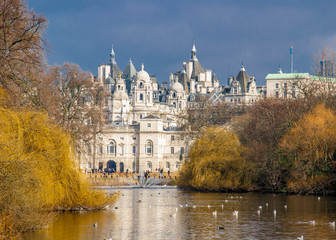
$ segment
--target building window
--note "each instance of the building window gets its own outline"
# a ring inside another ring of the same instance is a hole
[[[148,154],[152,154],[153,150],[153,147],[152,142],[148,141],[146,145],[146,153]]]
[[[278,97],[279,99],[279,92],[277,91],[275,95],[277,99]]]
[[[170,169],[170,163],[168,162],[166,162],[166,168],[169,169]]]
[[[140,115],[140,119],[142,119],[143,115],[141,113]]]
[[[139,88],[143,88],[143,82],[140,82],[139,84]]]
[[[151,123],[147,123],[147,127],[151,127]]]
[[[174,154],[174,147],[171,147],[171,154]]]
[[[124,137],[120,137],[120,140],[124,140]]]
[[[175,139],[173,134],[172,136],[171,134],[171,141],[173,141]]]
[[[287,89],[287,83],[284,83],[284,89]]]
[[[276,89],[280,88],[279,87],[279,83],[276,83],[275,86]]]
[[[134,142],[136,139],[136,137],[133,137]]]
[[[287,91],[285,89],[284,94],[284,98],[287,98]]]
[[[143,94],[140,94],[139,99],[141,102],[143,99]]]
[[[134,144],[132,147],[132,153],[135,154],[136,152],[136,146]]]
[[[103,152],[103,147],[101,146],[99,146],[99,154],[102,154]]]
[[[119,151],[120,155],[123,155],[124,153],[124,146],[122,145],[119,146]]]
[[[111,142],[109,146],[109,153],[113,153],[112,154],[116,153],[116,147],[114,142]]]
[[[180,154],[184,154],[184,147],[181,147],[180,150]]]

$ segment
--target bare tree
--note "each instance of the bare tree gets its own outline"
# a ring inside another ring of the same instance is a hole
[[[36,91],[40,82],[39,78],[41,70],[44,67],[45,61],[44,57],[46,44],[43,36],[43,32],[47,24],[46,18],[41,15],[35,14],[33,10],[28,10],[26,4],[19,0],[2,0],[0,3],[0,86],[8,91],[15,98],[14,100],[19,103],[26,101],[31,102],[35,105],[39,105]]]

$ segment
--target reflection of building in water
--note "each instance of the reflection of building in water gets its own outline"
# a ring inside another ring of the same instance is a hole
[[[210,69],[203,69],[196,55],[196,46],[193,42],[190,59],[183,63],[183,69],[169,75],[170,88],[165,81],[161,86],[157,80],[155,75],[151,75],[146,72],[142,63],[141,70],[137,72],[131,59],[122,73],[118,66],[115,57],[115,53],[112,46],[109,64],[98,65],[98,76],[95,80],[95,84],[104,90],[103,108],[106,115],[105,122],[92,145],[88,147],[87,154],[83,154],[80,168],[85,169],[97,169],[122,172],[146,170],[155,171],[160,168],[167,172],[168,170],[172,172],[177,171],[183,160],[186,146],[184,137],[178,125],[177,116],[185,111],[187,107],[197,106],[197,100],[208,99],[214,102],[221,101],[238,104],[243,103],[252,103],[258,100],[260,96],[254,77],[250,78],[243,67],[236,78],[231,78],[229,86],[220,86],[216,76]]]

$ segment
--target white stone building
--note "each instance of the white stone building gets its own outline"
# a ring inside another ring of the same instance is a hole
[[[185,149],[185,143],[182,132],[178,128],[176,118],[176,114],[186,109],[187,103],[187,97],[182,85],[178,82],[173,82],[170,89],[166,89],[159,86],[155,76],[148,74],[144,69],[144,65],[141,66],[141,70],[137,73],[131,59],[122,74],[116,62],[113,47],[110,56],[110,63],[98,66],[98,85],[103,86],[105,90],[104,108],[106,113],[106,124],[101,126],[101,130],[92,143],[92,147],[93,151],[89,151],[81,160],[80,168],[89,170],[96,169],[119,172],[155,171],[160,168],[167,172],[172,172],[177,171],[183,161]]]
[[[243,104],[241,103],[248,104],[252,104],[259,100],[259,99],[263,98],[264,92],[263,93],[264,89],[262,86],[257,86],[254,77],[249,77],[243,65],[243,63],[241,67],[241,68],[236,78],[232,77],[229,78],[229,82],[227,87],[225,88],[224,89],[224,96],[222,97],[223,101],[228,103]]]
[[[106,114],[104,126],[100,126],[101,130],[94,139],[87,153],[83,154],[80,163],[81,169],[96,169],[120,172],[155,171],[160,168],[165,171],[176,172],[182,163],[187,146],[183,134],[179,129],[176,116],[191,107],[197,106],[197,102],[206,99],[214,101],[225,101],[229,103],[246,102],[254,103],[260,96],[254,78],[248,76],[243,65],[237,77],[232,79],[228,88],[220,86],[216,76],[210,69],[203,69],[197,58],[195,43],[193,43],[190,60],[183,62],[183,69],[173,74],[169,77],[170,89],[165,81],[160,87],[155,76],[146,73],[143,63],[138,73],[130,59],[122,73],[116,62],[113,46],[111,51],[109,64],[98,65],[98,76],[95,81],[99,87],[104,88],[104,96],[103,107]]]

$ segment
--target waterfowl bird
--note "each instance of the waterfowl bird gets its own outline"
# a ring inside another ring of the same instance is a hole
[[[333,227],[334,229],[335,227],[335,221],[331,222],[329,222],[329,225]]]
[[[238,213],[239,213],[236,209],[233,213],[233,217],[234,215],[237,219],[238,217]]]
[[[318,195],[318,200],[320,200],[321,199]]]
[[[225,200],[226,204],[228,201],[229,200]]]
[[[284,205],[284,207],[287,211],[287,205]]]
[[[194,205],[193,208],[196,208],[196,205]]]
[[[315,226],[316,223],[315,220],[311,220],[313,221],[309,221],[309,223]]]
[[[258,206],[259,209],[262,209],[262,206]]]
[[[301,237],[297,237],[298,240],[304,240],[303,234]]]
[[[268,207],[268,203],[266,203],[266,207]]]
[[[208,205],[208,208],[210,208],[210,205]]]
[[[224,206],[225,205],[221,205],[222,210]]]
[[[98,224],[97,223],[96,221],[93,225],[93,227],[95,227],[96,228]]]
[[[257,210],[258,216],[260,216],[260,212],[261,214],[260,210]]]
[[[218,227],[218,229],[223,230],[224,228],[225,227],[220,227],[222,226]]]
[[[273,213],[274,213],[274,217],[276,217],[276,210],[274,210]]]
[[[174,209],[177,211],[175,212],[178,212],[178,208]]]
[[[141,200],[139,199],[136,201],[139,203],[141,203]]]
[[[213,211],[215,212],[212,212],[213,216],[217,217],[217,211]]]

